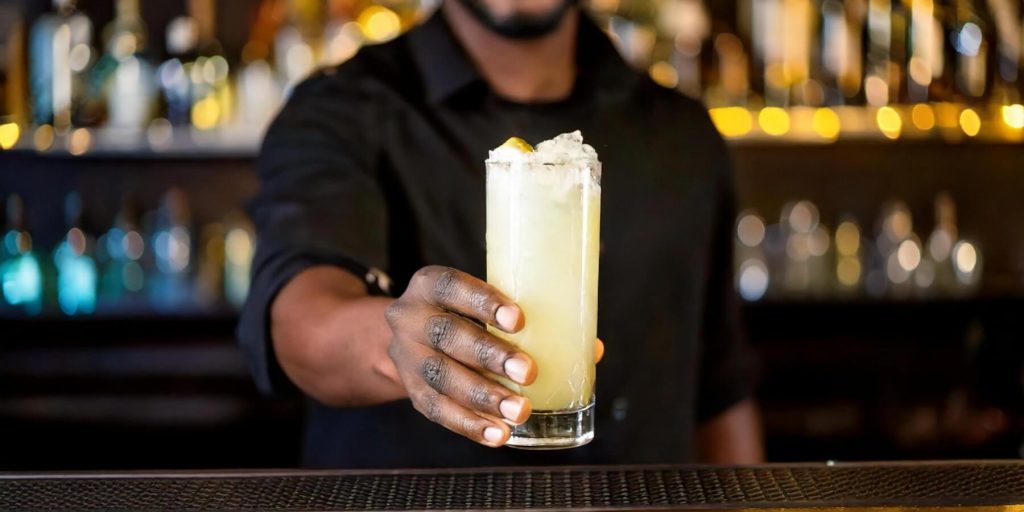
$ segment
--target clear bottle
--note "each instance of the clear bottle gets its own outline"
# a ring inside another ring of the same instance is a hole
[[[148,40],[148,32],[139,12],[139,0],[116,0],[116,16],[103,30],[106,54],[105,58],[109,74],[106,78],[108,124],[113,128],[136,131],[144,129],[149,122],[155,101],[155,90],[153,67],[144,56]]]
[[[166,49],[169,56],[156,70],[156,80],[162,94],[166,119],[174,126],[189,126],[192,107],[192,86],[190,76],[191,65],[194,61],[198,40],[198,30],[196,20],[189,16],[182,16],[172,19],[166,29]]]
[[[29,45],[30,89],[33,122],[38,125],[51,124],[60,131],[65,130],[76,121],[75,117],[86,95],[86,74],[94,54],[90,44],[92,33],[92,24],[89,18],[75,9],[76,0],[53,0],[54,11],[40,17],[31,30]]]

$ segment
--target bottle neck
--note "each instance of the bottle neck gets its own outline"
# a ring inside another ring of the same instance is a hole
[[[67,15],[75,11],[76,5],[76,0],[53,0],[52,6],[54,10],[61,14]]]
[[[117,0],[116,7],[116,18],[124,20],[131,20],[139,18],[139,5],[138,0]]]

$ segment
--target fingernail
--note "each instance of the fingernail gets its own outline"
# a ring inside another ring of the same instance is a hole
[[[518,326],[520,316],[518,308],[511,306],[500,306],[495,314],[496,320],[500,327],[506,331],[511,332],[516,330]]]
[[[504,437],[504,433],[502,429],[495,427],[488,427],[484,429],[483,435],[484,439],[490,443],[495,444],[495,445],[500,444]]]
[[[502,401],[499,405],[499,410],[504,418],[516,424],[520,423],[522,414],[526,405],[524,400],[516,397],[511,397]]]
[[[504,364],[504,369],[507,376],[518,383],[525,383],[528,375],[528,362],[518,357],[510,357]]]

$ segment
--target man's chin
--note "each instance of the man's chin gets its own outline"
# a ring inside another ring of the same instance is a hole
[[[479,0],[458,0],[480,23],[493,32],[503,37],[511,39],[527,40],[541,38],[553,32],[560,24],[566,14],[577,4],[577,0],[565,0],[547,12],[537,13],[522,13],[504,17],[497,17]]]

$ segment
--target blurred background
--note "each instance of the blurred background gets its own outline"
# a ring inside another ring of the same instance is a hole
[[[752,342],[764,359],[760,402],[763,409],[770,461],[1024,457],[1024,78],[1021,74],[1024,23],[1021,0],[590,0],[586,6],[614,38],[626,60],[663,86],[702,99],[732,148],[741,208],[735,227],[736,282]],[[258,186],[252,167],[263,130],[295,83],[317,67],[343,62],[364,45],[389,41],[433,12],[440,0],[0,0],[0,470],[295,466],[303,408],[297,400],[258,398],[233,339],[237,308],[245,298],[255,235],[242,210]]]

